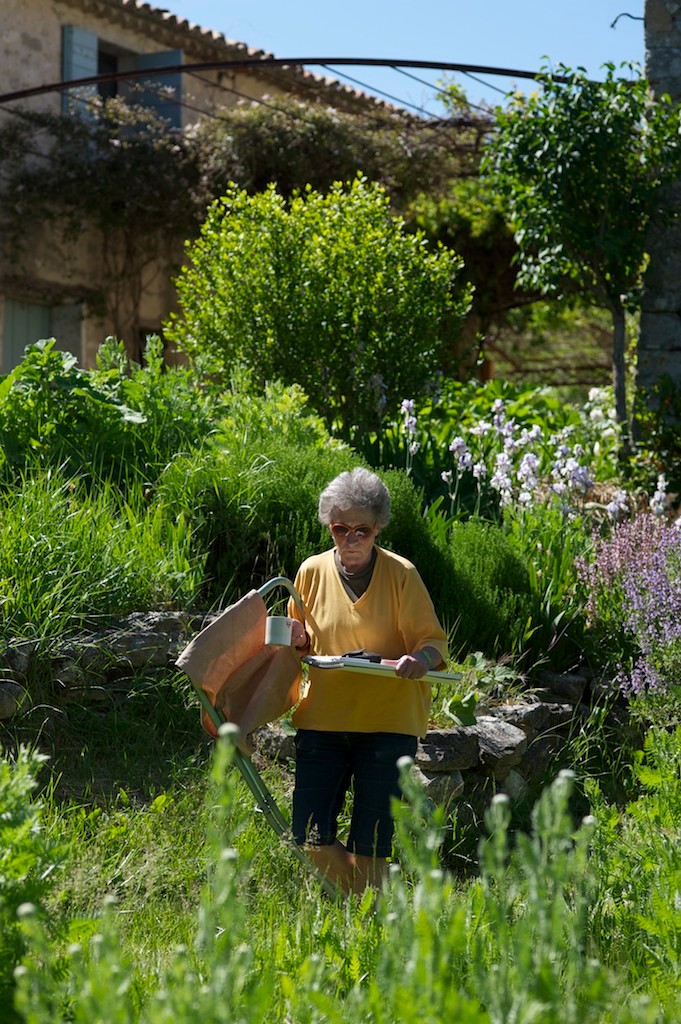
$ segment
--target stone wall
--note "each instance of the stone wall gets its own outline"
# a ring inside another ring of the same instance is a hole
[[[432,802],[457,808],[458,822],[478,827],[492,795],[503,791],[515,802],[532,796],[538,786],[558,772],[569,739],[579,732],[593,705],[607,699],[611,723],[622,730],[627,725],[624,705],[613,699],[608,685],[579,674],[557,674],[545,671],[536,674],[523,697],[504,702],[503,695],[486,705],[477,706],[475,726],[431,730],[419,745],[413,770]],[[134,675],[142,672],[153,679],[154,673],[172,671],[179,652],[210,617],[205,619],[178,612],[134,614],[114,627],[65,643],[41,656],[32,643],[18,643],[0,654],[0,720],[19,719],[32,707],[24,684],[40,658],[49,691],[39,696],[43,704],[67,709],[70,702],[105,705],[127,690]],[[260,769],[275,761],[289,769],[292,788],[295,753],[292,730],[279,723],[256,730],[254,762]],[[198,708],[195,725],[200,736]]]
[[[650,264],[645,278],[638,348],[638,364],[637,379],[640,386],[650,389],[665,373],[681,386],[681,223],[653,227],[649,240]],[[681,0],[646,0],[645,15],[646,74],[655,95],[667,93],[677,102],[681,102]],[[669,189],[667,203],[674,209],[681,207],[681,181]]]
[[[541,787],[564,766],[562,759],[571,738],[578,734],[595,702],[604,699],[607,690],[581,676],[544,673],[524,697],[505,703],[502,699],[492,705],[477,707],[475,725],[431,730],[419,743],[412,771],[433,804],[443,805],[450,813],[455,811],[459,827],[473,826],[475,835],[479,835],[486,809],[494,794],[505,793],[513,803],[533,802]],[[278,723],[256,730],[254,762],[262,769],[275,761],[289,768],[292,790],[295,753],[293,732]],[[622,705],[611,700],[610,723],[621,729],[626,729],[626,714]]]

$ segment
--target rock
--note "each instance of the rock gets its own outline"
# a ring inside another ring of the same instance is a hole
[[[113,696],[111,691],[108,687],[104,687],[100,685],[87,685],[83,686],[71,685],[63,689],[61,699],[67,702],[80,705],[101,704],[112,701]]]
[[[473,769],[463,774],[464,787],[456,806],[457,821],[462,830],[472,830],[477,836],[484,828],[484,813],[496,791],[494,780],[488,776]]]
[[[592,679],[590,687],[592,703],[616,703],[614,702],[624,703],[624,698],[621,690],[618,684],[612,679],[606,676]]]
[[[423,787],[427,796],[433,803],[446,807],[453,801],[457,799],[464,789],[464,779],[459,771],[448,772],[438,771],[433,773],[422,771],[415,763],[411,770],[413,776]]]
[[[13,643],[4,651],[3,661],[11,675],[16,679],[23,680],[27,677],[33,657],[37,648],[37,641],[24,640]]]
[[[28,702],[28,695],[25,689],[13,680],[5,679],[0,681],[0,720],[6,720],[10,718],[22,709],[24,704]]]
[[[450,729],[436,730],[429,731],[425,738],[419,742],[414,763],[425,772],[446,772],[469,769],[478,765],[480,756],[478,735],[471,727],[455,727]]]
[[[257,754],[269,763],[277,762],[295,761],[296,754],[295,743],[295,737],[279,723],[275,722],[255,730],[252,737]]]
[[[519,772],[528,783],[534,782],[543,776],[552,777],[556,775],[560,767],[560,756],[568,743],[566,738],[554,733],[541,735],[531,743],[522,759],[517,766]]]
[[[529,789],[528,783],[518,770],[511,769],[504,781],[500,791],[504,793],[514,802],[518,802],[522,800],[527,796]]]
[[[575,707],[571,704],[552,702],[537,702],[530,704],[523,704],[505,705],[495,708],[494,715],[504,721],[518,728],[523,732],[530,744],[538,736],[550,731],[551,732],[571,722],[575,715]]]
[[[584,676],[570,673],[555,673],[544,669],[536,676],[543,696],[557,698],[576,705],[582,702],[586,686],[586,680]]]
[[[494,775],[500,782],[504,779],[512,767],[516,766],[522,759],[527,749],[528,742],[524,733],[517,727],[491,716],[480,716],[471,730],[477,732],[480,748],[480,764],[488,773]]]
[[[136,669],[167,666],[169,659],[170,644],[168,636],[161,633],[148,633],[129,633],[113,634],[104,640],[102,648],[109,656],[110,661],[109,668],[118,671],[126,669]]]
[[[179,639],[195,626],[196,616],[186,612],[172,611],[151,611],[153,612],[134,613],[122,620],[119,627],[120,631],[124,633],[141,633],[162,634],[173,641]],[[199,629],[204,628],[201,623]]]
[[[83,668],[76,656],[72,657],[63,657],[52,662],[52,674],[55,684],[65,689],[73,689],[86,690],[90,679],[97,681],[97,675],[89,676]]]

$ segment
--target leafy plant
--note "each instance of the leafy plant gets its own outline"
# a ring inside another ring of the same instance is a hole
[[[447,379],[443,381],[437,395],[419,400],[403,399],[401,417],[390,422],[381,431],[358,439],[357,447],[372,465],[405,469],[417,485],[423,487],[428,505],[443,496],[442,510],[458,516],[470,515],[476,510],[488,515],[494,512],[498,500],[489,490],[489,479],[493,474],[495,457],[513,442],[516,463],[528,447],[540,457],[539,472],[548,474],[556,457],[557,444],[568,439],[574,444],[586,439],[578,409],[562,401],[551,389],[519,387],[501,379],[485,383],[475,380],[460,382]],[[472,473],[474,462],[485,462],[485,476]],[[464,447],[459,443],[452,448],[455,438],[463,439]],[[480,499],[483,490],[488,497],[483,503]],[[403,411],[410,407],[408,417]]]
[[[25,947],[17,919],[17,911],[22,904],[39,902],[47,893],[51,884],[51,876],[56,866],[57,848],[48,838],[41,825],[41,806],[34,798],[38,770],[45,758],[25,748],[20,748],[15,759],[0,758],[0,906],[0,997],[6,1010],[11,1001],[13,985],[13,970],[21,958]]]
[[[151,337],[146,344],[144,365],[129,362],[122,344],[111,339],[99,348],[96,370],[80,369],[74,356],[56,349],[54,339],[42,340],[28,347],[23,361],[0,382],[0,464],[9,475],[31,466],[68,467],[82,476],[114,482],[124,490],[130,483],[151,483],[177,453],[201,446],[212,432],[220,398],[182,367],[166,368],[159,337]]]
[[[392,216],[386,191],[358,177],[347,188],[337,182],[325,196],[309,188],[287,201],[272,187],[253,197],[234,187],[210,210],[199,239],[188,250],[188,265],[176,281],[183,314],[171,318],[166,334],[193,358],[208,353],[224,373],[236,364],[245,364],[259,385],[272,379],[301,384],[318,412],[346,439],[378,426],[395,411],[406,389],[419,393],[429,387],[470,300],[468,289],[459,283],[461,260],[441,247],[429,249],[423,234],[408,234],[402,221]]]

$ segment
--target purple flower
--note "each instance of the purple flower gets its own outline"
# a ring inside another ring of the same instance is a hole
[[[416,443],[413,439],[416,432],[417,420],[415,413],[415,408],[413,400],[409,399],[404,399],[401,404],[400,410],[403,416],[402,432],[410,442],[410,451]],[[413,450],[410,454],[414,454]]]
[[[506,421],[506,417],[505,404],[502,399],[496,399],[493,404],[492,408],[494,428],[500,431],[503,427]]]
[[[496,455],[494,472],[490,480],[491,486],[500,493],[501,505],[508,505],[512,498],[511,462],[507,453],[504,450]]]
[[[596,541],[593,561],[579,560],[577,567],[578,575],[587,595],[587,611],[592,624],[616,639],[619,632],[626,638],[634,651],[629,667],[618,667],[619,684],[625,693],[634,695],[651,692],[665,692],[670,685],[681,682],[681,533],[653,514],[640,514],[632,520],[616,524],[610,537]]]
[[[527,452],[521,459],[517,472],[518,479],[526,490],[534,490],[538,485],[538,479],[539,459],[537,455],[531,452]]]
[[[523,428],[517,441],[518,447],[525,447],[537,441],[541,440],[542,436],[542,431],[539,425],[536,424],[531,427],[529,431],[525,428]]]

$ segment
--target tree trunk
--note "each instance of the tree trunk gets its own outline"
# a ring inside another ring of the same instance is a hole
[[[626,387],[625,352],[626,338],[626,327],[625,312],[621,303],[617,302],[611,306],[613,325],[613,355],[612,360],[613,382],[616,416],[621,435],[623,453],[628,454],[630,450],[630,442],[628,426]]]

